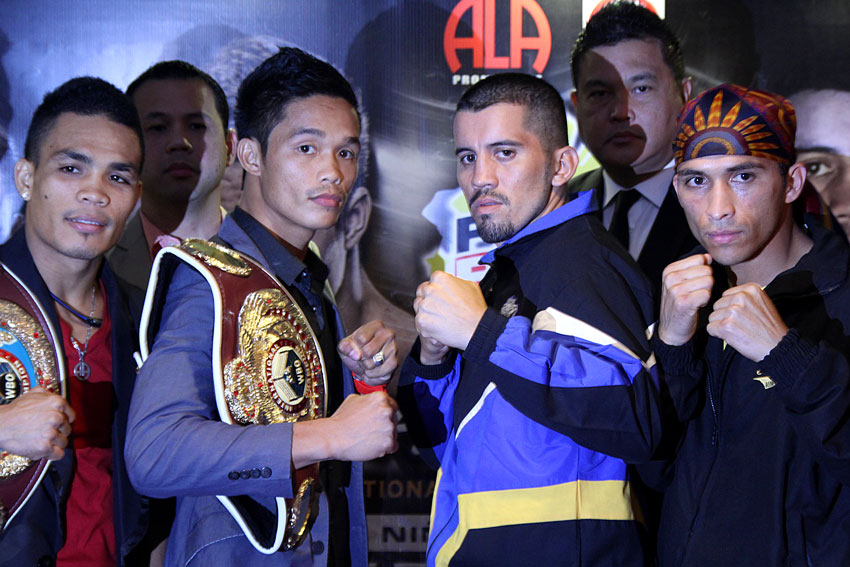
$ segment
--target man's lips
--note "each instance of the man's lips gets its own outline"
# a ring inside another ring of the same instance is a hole
[[[636,141],[641,141],[645,138],[641,133],[631,130],[622,130],[612,134],[608,137],[607,142],[616,144],[621,143],[630,143]]]
[[[330,208],[337,208],[341,207],[343,200],[342,196],[332,193],[321,193],[310,198],[311,201],[323,207]]]
[[[186,162],[173,162],[166,167],[165,171],[174,177],[181,178],[187,178],[196,175],[198,172],[197,168]]]
[[[738,230],[728,229],[723,230],[716,230],[707,232],[706,237],[709,241],[717,245],[730,244],[740,236],[742,232]]]
[[[472,209],[478,212],[486,212],[496,207],[502,206],[504,204],[501,200],[489,197],[482,197],[473,202]]]
[[[480,191],[474,195],[470,202],[469,207],[472,212],[481,212],[485,213],[490,210],[503,205],[507,204],[507,199],[494,192],[490,192]]]
[[[96,233],[102,231],[109,224],[106,218],[98,216],[86,215],[71,215],[66,217],[65,216],[65,221],[71,224],[74,229],[80,232],[87,233]]]

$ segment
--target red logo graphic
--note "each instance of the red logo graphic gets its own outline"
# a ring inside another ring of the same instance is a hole
[[[444,51],[447,62],[453,74],[462,66],[457,55],[458,50],[472,49],[473,53],[473,64],[474,68],[499,69],[517,69],[521,67],[521,55],[523,50],[533,50],[538,52],[532,66],[537,73],[542,73],[550,57],[552,40],[551,31],[547,17],[542,9],[535,0],[510,0],[510,56],[495,56],[496,24],[496,15],[495,0],[461,0],[454,8],[448,19],[444,33]],[[457,28],[463,16],[471,9],[472,15],[472,37],[457,37]],[[538,36],[523,36],[522,27],[524,11],[530,16],[537,28]]]

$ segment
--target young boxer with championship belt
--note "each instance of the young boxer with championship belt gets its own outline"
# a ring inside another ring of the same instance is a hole
[[[140,343],[142,359],[147,358],[162,316],[161,305],[171,277],[178,263],[184,262],[200,273],[208,283],[214,299],[213,376],[218,414],[225,423],[254,424],[284,423],[326,417],[326,375],[321,349],[305,315],[286,288],[258,262],[245,255],[214,242],[187,238],[181,245],[163,248],[155,258],[141,326]],[[254,546],[263,553],[296,548],[307,534],[317,512],[318,463],[294,471],[293,478],[293,498],[275,497],[277,515],[272,527],[253,520],[253,516],[263,514],[259,505],[246,496],[218,496]]]
[[[360,149],[360,117],[353,89],[332,66],[300,50],[285,47],[256,68],[241,84],[237,101],[238,156],[246,175],[240,205],[224,219],[214,242],[191,240],[160,252],[148,290],[141,343],[148,355],[140,370],[131,407],[126,456],[132,482],[143,494],[177,497],[177,508],[164,563],[169,566],[368,565],[361,462],[395,450],[396,403],[383,389],[397,364],[394,334],[379,321],[368,322],[347,336],[327,282],[329,270],[309,245],[316,231],[334,226],[356,179]]]

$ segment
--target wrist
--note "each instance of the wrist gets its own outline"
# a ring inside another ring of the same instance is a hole
[[[292,433],[292,447],[291,451],[293,466],[297,469],[319,462],[334,459],[335,449],[333,441],[335,436],[331,433],[333,417],[297,422],[293,424]]]
[[[421,352],[420,350],[419,357],[419,363],[422,365],[429,366],[436,365],[442,363],[445,359],[447,351],[439,354]]]
[[[693,334],[687,334],[671,332],[666,327],[660,326],[658,328],[657,335],[658,339],[665,344],[671,346],[682,346],[691,340]]]

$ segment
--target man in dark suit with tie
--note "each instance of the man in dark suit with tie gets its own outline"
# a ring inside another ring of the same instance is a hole
[[[673,187],[672,146],[679,111],[691,92],[691,78],[685,77],[683,59],[678,39],[662,20],[652,12],[628,1],[608,5],[591,18],[577,39],[571,55],[574,90],[570,97],[577,113],[580,137],[603,167],[572,179],[569,185],[571,194],[592,189],[605,226],[617,236],[650,280],[655,296],[657,313],[662,269],[668,264],[690,251],[696,244],[690,232]]]

